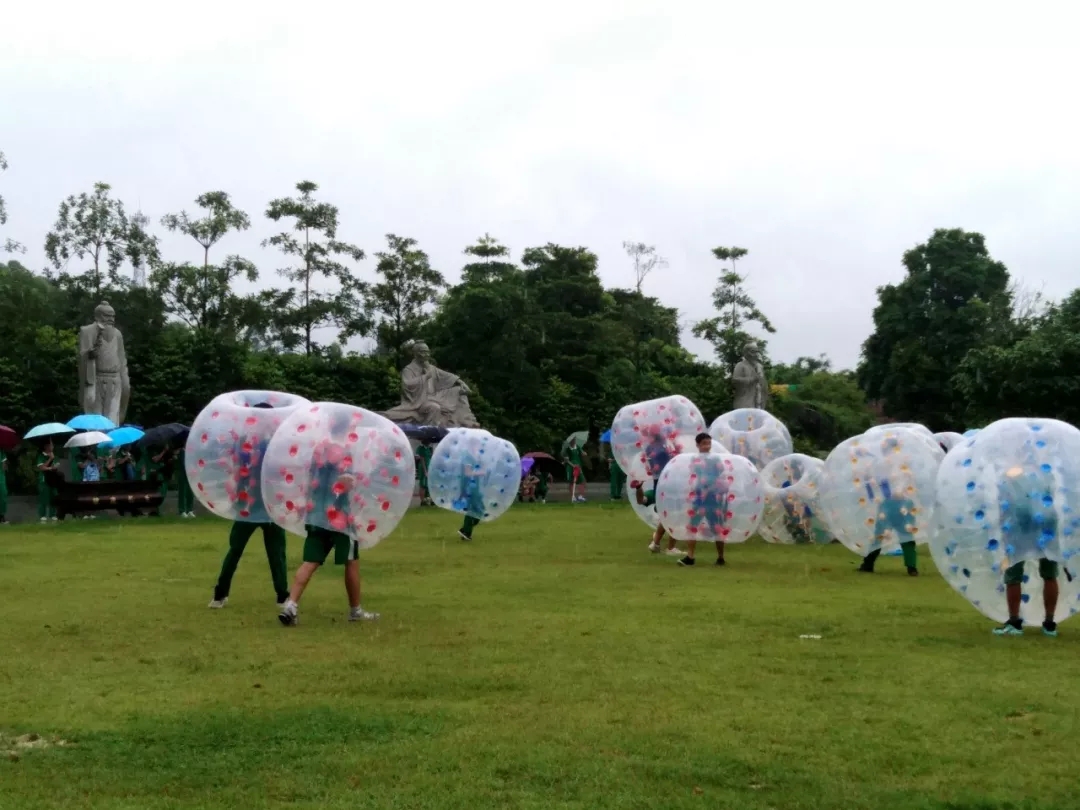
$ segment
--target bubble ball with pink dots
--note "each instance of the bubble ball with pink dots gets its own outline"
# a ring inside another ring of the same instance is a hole
[[[682,541],[721,541],[725,543],[746,542],[758,528],[764,505],[764,489],[759,472],[747,458],[724,453],[695,453],[679,454],[665,466],[660,476],[656,497],[659,519],[673,538]]]
[[[742,408],[725,413],[715,419],[709,429],[711,435],[727,452],[747,458],[760,470],[773,460],[793,452],[793,444],[787,428],[781,421],[766,411],[754,408]]]
[[[824,464],[821,459],[794,453],[772,460],[762,471],[765,494],[765,506],[759,533],[767,542],[780,544],[831,543],[832,537],[823,518],[819,497],[819,476]]]
[[[185,471],[196,498],[212,513],[233,521],[264,523],[269,521],[262,491],[261,474],[266,450],[277,429],[296,409],[311,405],[308,400],[292,394],[273,391],[245,390],[218,395],[200,412],[192,424],[185,447]]]
[[[439,507],[483,521],[491,521],[502,515],[516,501],[521,475],[521,463],[519,453],[513,444],[482,429],[453,428],[438,444],[432,454],[428,480],[429,490],[434,503]]]
[[[385,417],[360,407],[332,402],[316,402],[294,410],[280,427],[268,446],[262,472],[263,492],[270,518],[287,531],[303,536],[308,525],[346,534],[362,549],[373,546],[392,532],[409,508],[415,483],[415,465],[410,443],[399,427]]]
[[[680,453],[696,451],[695,436],[705,431],[705,423],[700,411],[690,400],[682,396],[670,396],[625,406],[617,413],[611,428],[611,448],[617,462],[625,472],[629,481],[647,483],[657,479],[668,462]]]
[[[874,551],[892,552],[908,542],[928,543],[933,526],[935,483],[938,469],[945,455],[930,434],[905,426],[885,425],[848,439],[837,446],[827,457],[819,479],[819,497],[826,523],[834,536],[851,551],[863,557]]]
[[[1080,502],[1080,429],[1055,419],[1009,418],[997,421],[960,442],[947,454],[936,475],[935,528],[929,551],[944,579],[987,617],[1001,623],[1009,618],[1006,600],[1006,571],[1018,564],[1021,590],[1021,619],[1034,625],[1044,621],[1043,574],[1057,565],[1058,598],[1054,618],[1059,622],[1080,612]]]

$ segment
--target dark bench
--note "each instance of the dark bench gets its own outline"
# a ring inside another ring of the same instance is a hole
[[[63,520],[69,515],[111,510],[115,509],[121,515],[129,514],[133,516],[140,514],[145,510],[158,510],[164,501],[161,489],[164,477],[156,474],[147,480],[120,481],[78,482],[67,481],[61,472],[55,470],[46,473],[46,481],[56,492],[54,503],[58,519]]]

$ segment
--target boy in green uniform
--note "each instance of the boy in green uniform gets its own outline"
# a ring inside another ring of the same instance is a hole
[[[169,448],[165,448],[155,456],[148,450],[144,450],[142,459],[143,465],[143,479],[149,481],[156,475],[161,475],[173,451]],[[167,497],[169,482],[162,474],[159,490],[162,497],[162,504]],[[161,517],[160,507],[154,509],[150,514],[155,517]]]
[[[176,455],[176,471],[178,498],[178,515],[183,518],[194,518],[194,494],[187,476],[185,462],[185,452],[182,448]]]
[[[615,459],[612,457],[608,459],[610,482],[610,501],[620,501],[622,497],[623,488],[626,482],[626,475]]]
[[[421,505],[429,505],[432,503],[430,495],[428,479],[428,473],[433,453],[433,449],[429,443],[425,441],[418,446],[415,456],[417,474],[417,478],[419,483],[421,496]]]
[[[343,533],[308,525],[303,552],[303,562],[296,575],[289,597],[284,603],[279,614],[279,621],[285,626],[295,626],[298,622],[298,603],[314,572],[325,562],[332,550],[335,556],[335,564],[345,566],[345,585],[350,606],[349,621],[367,621],[379,619],[379,614],[363,610],[361,606],[361,587],[358,560],[358,543]]]
[[[8,495],[6,478],[8,463],[7,458],[3,451],[0,451],[0,524],[7,524],[6,513],[8,502]]]
[[[552,479],[550,473],[541,472],[537,472],[538,480],[535,487],[535,497],[542,503],[546,503],[549,485]]]
[[[900,540],[904,563],[910,576],[918,576],[916,544],[912,530],[915,519],[915,503],[910,499],[893,495],[890,483],[886,478],[878,482],[881,497],[874,528],[875,538],[883,542],[891,535]],[[882,552],[880,547],[867,554],[857,571],[873,574],[875,562]],[[868,482],[864,485],[870,502],[875,500],[873,482]]]
[[[577,444],[577,440],[574,436],[568,444],[565,461],[567,472],[567,479],[572,503],[582,503],[586,501],[585,494],[587,487],[582,470],[582,450]],[[581,495],[575,494],[579,481],[581,486]]]
[[[630,482],[630,487],[635,490],[635,497],[638,504],[648,507],[655,506],[656,500],[656,491],[659,479],[655,479],[651,490],[645,491],[643,487],[643,482],[635,481]],[[649,549],[653,554],[661,551],[660,543],[664,536],[666,531],[661,523],[658,523],[650,542]],[[676,548],[676,542],[674,538],[669,536],[669,541],[665,553],[669,555],[682,555]]]
[[[37,488],[38,492],[38,513],[40,522],[45,522],[49,520],[57,521],[55,509],[53,502],[55,491],[46,483],[45,473],[56,469],[57,463],[53,453],[53,445],[51,439],[46,441],[36,460],[36,468],[38,472]]]

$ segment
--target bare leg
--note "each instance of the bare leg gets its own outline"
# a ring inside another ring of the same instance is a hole
[[[361,600],[361,589],[358,560],[351,560],[345,563],[345,585],[349,601],[350,607],[354,609],[360,606]]]
[[[1057,579],[1048,579],[1043,581],[1043,597],[1045,612],[1045,617],[1047,622],[1053,622],[1057,603],[1059,596],[1059,587]],[[1010,614],[1012,614],[1012,607],[1010,602]]]
[[[1020,584],[1009,584],[1006,588],[1006,596],[1008,612],[1011,619],[1019,618],[1021,608],[1022,588]],[[1056,603],[1056,581],[1055,583],[1055,605]]]
[[[720,541],[716,541],[715,544],[716,547],[718,560],[724,560],[724,555],[725,547],[724,542]]]
[[[687,549],[686,556],[691,559],[694,559],[696,544],[697,541],[689,540],[691,541],[687,541]]]
[[[311,562],[303,562],[297,571],[290,593],[290,600],[295,603],[298,603],[311,578],[316,570],[320,567],[320,564]]]

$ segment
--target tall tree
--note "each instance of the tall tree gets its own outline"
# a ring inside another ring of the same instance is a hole
[[[13,239],[7,238],[4,242],[3,247],[5,251],[9,253],[20,252],[25,252],[25,247]],[[8,219],[6,204],[2,195],[0,195],[0,225],[6,224]],[[2,151],[0,151],[0,172],[7,170],[8,164],[6,157]]]
[[[623,247],[632,262],[634,275],[634,288],[637,293],[641,293],[644,280],[654,269],[667,267],[668,263],[666,259],[658,255],[656,247],[641,242],[623,241]]]
[[[59,205],[57,221],[45,239],[45,254],[56,270],[65,271],[72,256],[80,260],[89,257],[92,264],[86,272],[91,292],[97,294],[106,282],[121,283],[118,270],[126,259],[136,266],[146,263],[153,265],[159,260],[158,239],[148,233],[139,222],[133,224],[122,202],[110,197],[111,185],[100,182],[95,184],[93,194],[84,193],[70,196]]]
[[[969,350],[995,341],[1010,321],[1011,299],[1007,267],[991,258],[981,234],[955,229],[937,229],[927,242],[905,252],[903,260],[907,276],[899,283],[878,288],[879,303],[873,313],[874,331],[862,346],[862,359],[857,371],[859,383],[871,400],[882,400],[886,415],[905,421],[920,421],[935,430],[955,430],[962,420],[966,408],[963,395],[954,384],[954,376]]]
[[[247,230],[250,226],[248,214],[234,207],[226,191],[211,191],[196,197],[196,204],[206,212],[205,216],[193,220],[186,211],[163,216],[162,223],[168,230],[189,236],[203,249],[204,259],[202,267],[186,263],[167,263],[156,268],[152,276],[154,287],[163,298],[170,312],[192,327],[200,328],[226,329],[234,332],[239,329],[248,301],[233,291],[233,283],[239,279],[255,282],[258,278],[258,270],[252,262],[237,255],[230,255],[220,264],[210,265],[209,250],[231,231]]]
[[[731,269],[722,273],[713,293],[713,303],[720,315],[698,322],[693,328],[693,335],[704,338],[713,344],[717,356],[730,375],[740,359],[744,345],[754,338],[745,330],[745,326],[755,323],[764,331],[771,334],[776,330],[744,287],[747,278],[736,271],[736,263],[748,253],[747,249],[736,247],[717,247],[712,250],[718,260],[731,262]]]
[[[289,349],[301,342],[309,356],[315,346],[313,334],[316,329],[330,327],[338,329],[337,341],[343,345],[349,337],[366,334],[371,325],[362,307],[366,287],[338,257],[359,261],[366,257],[361,247],[337,240],[339,208],[314,198],[318,185],[309,181],[302,181],[296,185],[299,197],[274,199],[269,204],[265,215],[273,221],[293,220],[292,232],[282,232],[264,241],[263,246],[273,246],[298,261],[296,265],[281,269],[278,273],[299,287],[282,299],[286,309],[279,318],[282,325],[278,332]],[[315,285],[320,277],[338,284],[338,290],[317,289]]]
[[[367,302],[368,314],[375,320],[379,350],[392,356],[400,369],[406,364],[405,351],[407,344],[420,337],[423,328],[430,318],[430,308],[437,303],[439,291],[447,285],[440,271],[431,268],[427,254],[417,248],[416,240],[387,233],[388,250],[377,253],[378,263],[375,270],[382,279],[370,288]],[[480,246],[492,256],[500,255],[494,244]]]

